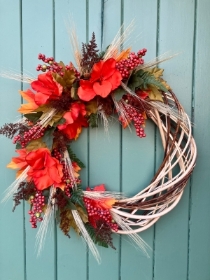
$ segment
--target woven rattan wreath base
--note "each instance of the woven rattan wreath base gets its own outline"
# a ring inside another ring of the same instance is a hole
[[[133,230],[118,230],[118,233],[123,234],[128,234],[140,232],[145,230],[154,224],[162,216],[166,214],[176,206],[180,200],[189,178],[194,168],[197,154],[197,150],[195,142],[192,136],[191,123],[188,116],[179,102],[174,93],[170,91],[169,93],[164,94],[164,98],[165,104],[169,105],[173,111],[179,112],[174,116],[161,113],[157,110],[150,110],[150,117],[159,129],[160,134],[164,151],[164,158],[157,172],[149,185],[143,190],[131,198],[119,200],[112,209],[113,217],[116,214],[120,215],[124,222]]]

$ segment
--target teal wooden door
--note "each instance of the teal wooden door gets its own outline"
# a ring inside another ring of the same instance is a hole
[[[209,104],[210,100],[208,91],[210,87],[209,71],[210,63],[209,0],[180,0],[176,1],[158,0],[81,0],[75,1],[33,0],[0,0],[0,71],[7,70],[36,76],[37,56],[39,52],[55,56],[57,61],[62,60],[67,62],[73,60],[66,25],[70,15],[74,20],[80,42],[86,42],[94,30],[98,45],[102,50],[111,42],[123,22],[127,25],[135,18],[135,28],[128,43],[136,51],[144,47],[148,49],[146,61],[166,52],[180,54],[162,65],[165,69],[165,77],[193,121],[194,136],[198,145],[198,159],[195,171],[178,206],[171,212],[159,220],[157,224],[140,234],[152,249],[149,253],[150,259],[131,245],[127,238],[117,236],[113,239],[117,250],[98,248],[102,258],[102,264],[98,265],[81,240],[71,231],[71,239],[66,238],[55,226],[52,236],[48,235],[44,250],[41,257],[37,258],[34,249],[36,231],[31,229],[28,219],[28,204],[23,204],[12,214],[12,202],[0,205],[0,280],[65,280],[70,279],[85,280],[129,280],[210,280],[210,187],[210,151],[209,144],[210,138],[209,123],[210,115]],[[153,124],[148,121],[146,128],[147,138],[142,140],[134,138],[134,132],[124,131],[115,121],[111,124],[108,138],[104,133],[102,126],[97,129],[86,130],[74,146],[75,150],[80,159],[86,163],[87,167],[82,174],[83,186],[105,183],[108,189],[122,191],[128,195],[133,195],[148,184],[161,160],[161,150],[157,133]],[[16,110],[21,102],[18,90],[24,86],[19,82],[0,78],[0,125],[17,119]],[[0,189],[1,195],[15,178],[15,173],[4,168],[14,154],[14,148],[8,139],[0,138],[0,149],[1,155],[0,166],[1,182]]]

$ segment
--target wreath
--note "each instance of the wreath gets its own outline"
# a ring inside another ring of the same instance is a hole
[[[99,53],[94,32],[89,43],[83,43],[80,52],[76,38],[73,34],[73,45],[76,64],[70,62],[67,66],[62,62],[56,62],[54,58],[39,54],[38,59],[44,63],[37,65],[37,70],[42,72],[36,80],[26,76],[19,77],[24,82],[29,83],[31,88],[20,92],[21,96],[28,102],[21,105],[18,111],[23,115],[21,119],[14,123],[7,123],[0,129],[0,133],[11,139],[16,146],[17,157],[13,157],[7,167],[18,170],[16,179],[6,191],[3,202],[13,196],[14,203],[13,212],[23,199],[29,203],[29,215],[32,228],[36,228],[38,223],[41,223],[37,233],[38,255],[41,251],[49,223],[55,216],[62,232],[69,237],[69,232],[71,227],[84,238],[95,257],[99,262],[100,258],[95,244],[114,248],[112,240],[112,233],[127,234],[144,250],[146,245],[137,233],[147,229],[161,217],[174,208],[180,200],[188,180],[195,166],[197,150],[195,142],[192,136],[191,123],[186,113],[168,84],[163,78],[163,70],[156,67],[160,60],[150,63],[144,63],[144,56],[148,50],[142,49],[136,53],[132,52],[130,48],[121,50],[122,36],[118,36],[105,50]],[[71,142],[77,140],[84,128],[93,128],[98,126],[99,117],[103,120],[107,130],[110,117],[118,114],[118,119],[124,129],[133,125],[137,136],[141,138],[146,136],[144,129],[147,118],[151,119],[159,130],[164,151],[164,158],[158,170],[147,187],[132,197],[126,198],[122,194],[106,190],[103,184],[92,188],[88,187],[84,190],[79,174],[84,165],[71,148]]]

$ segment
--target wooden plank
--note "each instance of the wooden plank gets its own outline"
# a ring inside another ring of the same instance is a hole
[[[122,192],[129,196],[133,196],[148,185],[153,177],[154,171],[155,141],[155,126],[150,120],[146,120],[146,138],[142,139],[136,136],[134,126],[131,133],[129,129],[123,130],[122,153]],[[135,1],[134,5],[131,5],[130,1],[126,0],[124,2],[124,18],[125,28],[134,18],[134,30],[129,41],[129,46],[132,46],[132,51],[137,51],[143,48],[147,48],[148,51],[145,57],[145,62],[150,61],[156,57],[156,35],[157,13],[157,5],[156,1],[146,1],[143,5],[141,1]],[[135,247],[130,244],[129,239],[123,236],[122,241],[121,250],[122,254],[121,259],[121,279],[129,279],[132,274],[132,279],[152,279],[153,271],[153,251],[148,251],[150,258],[148,259],[140,250],[136,250]],[[144,232],[140,233],[140,235],[147,243],[153,249],[153,227]],[[143,15],[150,15],[148,16],[141,16]]]
[[[192,75],[193,33],[194,21],[194,5],[193,1],[170,1],[160,0],[159,27],[159,35],[158,54],[162,54],[170,50],[173,53],[181,52],[182,53],[178,56],[160,66],[165,67],[165,77],[166,79],[173,89],[181,103],[186,109],[189,114],[191,111]],[[187,273],[188,243],[189,194],[189,186],[185,190],[184,196],[178,206],[170,213],[159,220],[155,227],[155,242],[154,277],[155,280],[169,279],[171,280],[182,279],[186,279]],[[159,153],[160,149],[157,145],[157,155],[158,161],[160,160]],[[159,145],[159,140],[156,144]]]
[[[12,198],[5,204],[0,203],[0,279],[24,279],[24,273],[25,269],[24,262],[24,243],[23,210],[23,204],[18,207],[14,213],[12,213],[12,206],[13,208]],[[20,37],[20,10],[19,1],[4,1],[0,0],[0,64],[0,71],[12,69],[20,72],[21,66]],[[15,121],[17,118],[17,109],[21,101],[18,91],[21,85],[20,82],[10,80],[4,78],[0,78],[0,127],[6,123]],[[4,195],[3,193],[6,189],[15,179],[15,173],[10,169],[6,169],[6,165],[10,162],[11,157],[15,156],[14,145],[12,145],[11,140],[6,139],[6,137],[2,136],[0,138],[1,156],[0,164],[1,176],[1,184],[0,188],[1,198],[2,199]]]
[[[86,32],[87,27],[86,10],[86,0],[72,2],[65,0],[62,3],[55,1],[55,55],[56,61],[62,60],[66,65],[71,61],[74,63],[70,39],[68,33],[68,29],[72,28],[74,23],[79,42],[86,42]],[[87,269],[86,254],[86,245],[82,238],[76,235],[73,229],[70,230],[70,234],[71,238],[69,239],[63,234],[59,228],[57,230],[57,274],[58,280],[66,280],[70,278],[75,279],[86,279]],[[87,165],[88,137],[87,129],[83,129],[82,133],[77,140],[72,142],[72,147],[79,159]],[[87,186],[87,168],[84,168],[81,173],[82,185]]]
[[[89,183],[91,187],[104,183],[107,189],[118,191],[120,190],[120,160],[121,156],[120,151],[120,127],[117,121],[112,121],[109,126],[109,135],[106,135],[103,125],[101,123],[97,129],[90,129],[89,170]],[[116,251],[110,248],[107,249],[98,247],[102,260],[100,267],[90,254],[89,259],[89,279],[94,280],[104,277],[107,279],[119,279],[119,237],[114,235],[113,241]],[[121,22],[121,17],[120,13],[121,9],[121,4],[119,0],[104,1],[104,5],[102,13],[105,17],[101,19],[103,22],[103,29],[101,35],[103,37],[102,50],[105,50],[108,45],[110,44],[120,28]],[[95,26],[95,22],[100,23],[99,15],[98,12],[96,20],[94,14],[96,14],[94,7],[96,4],[96,0],[93,4],[90,0],[89,13],[89,32],[91,32],[90,27]],[[111,266],[114,269],[106,269]],[[99,31],[96,32],[99,36]],[[99,4],[97,6],[100,10]]]
[[[189,255],[189,267],[188,280],[204,279],[206,280],[210,278],[210,262],[209,258],[210,238],[210,222],[209,218],[210,208],[210,187],[209,189],[210,175],[209,169],[210,163],[210,155],[209,142],[210,138],[209,123],[210,116],[209,103],[209,97],[208,90],[210,87],[209,73],[210,63],[209,59],[210,55],[209,46],[210,42],[209,21],[210,2],[207,0],[201,1],[197,1],[196,20],[195,46],[194,83],[194,95],[195,100],[194,105],[194,134],[198,147],[198,158],[192,181],[191,204],[190,230]]]
[[[53,30],[52,26],[53,18],[53,10],[52,1],[48,0],[43,2],[42,0],[34,1],[22,0],[22,17],[23,39],[23,68],[26,73],[29,73],[35,77],[43,72],[37,73],[36,68],[40,62],[37,57],[39,52],[51,56],[53,51]],[[27,202],[25,206],[26,232],[26,267],[27,279],[33,280],[38,278],[43,279],[43,275],[45,279],[54,279],[55,275],[54,236],[52,228],[52,235],[48,233],[44,247],[40,257],[36,258],[35,247],[35,238],[37,231],[31,228],[28,212],[29,208]],[[24,89],[29,88],[29,86],[25,84]]]

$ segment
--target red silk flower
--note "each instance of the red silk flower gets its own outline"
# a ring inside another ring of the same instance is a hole
[[[53,187],[63,187],[62,184],[62,176],[63,178],[62,166],[57,159],[51,157],[50,152],[47,148],[41,148],[34,151],[28,153],[25,159],[28,165],[31,167],[28,172],[28,176],[32,178],[37,189],[39,190],[43,190],[53,185],[55,186]]]
[[[120,84],[122,79],[122,77],[120,73],[116,68],[116,60],[112,58],[109,59],[105,61],[102,60],[95,64],[94,65],[92,71],[90,80],[80,80],[80,86],[78,90],[78,94],[81,100],[88,101],[92,99],[97,95],[98,95],[104,98],[108,96],[110,92],[117,88]]]
[[[32,82],[31,85],[32,89],[36,91],[37,92],[34,97],[34,100],[36,104],[40,106],[41,105],[48,103],[48,101],[58,99],[60,95],[61,96],[63,88],[60,84],[55,81],[50,71],[46,73],[38,75],[38,80]]]
[[[70,110],[63,115],[63,119],[64,117],[66,121],[64,124],[58,126],[59,131],[60,130],[62,130],[63,133],[66,134],[69,139],[74,139],[76,140],[81,132],[82,127],[87,127],[88,125],[88,123],[86,117],[86,112],[85,105],[81,103],[75,102],[71,104]]]

